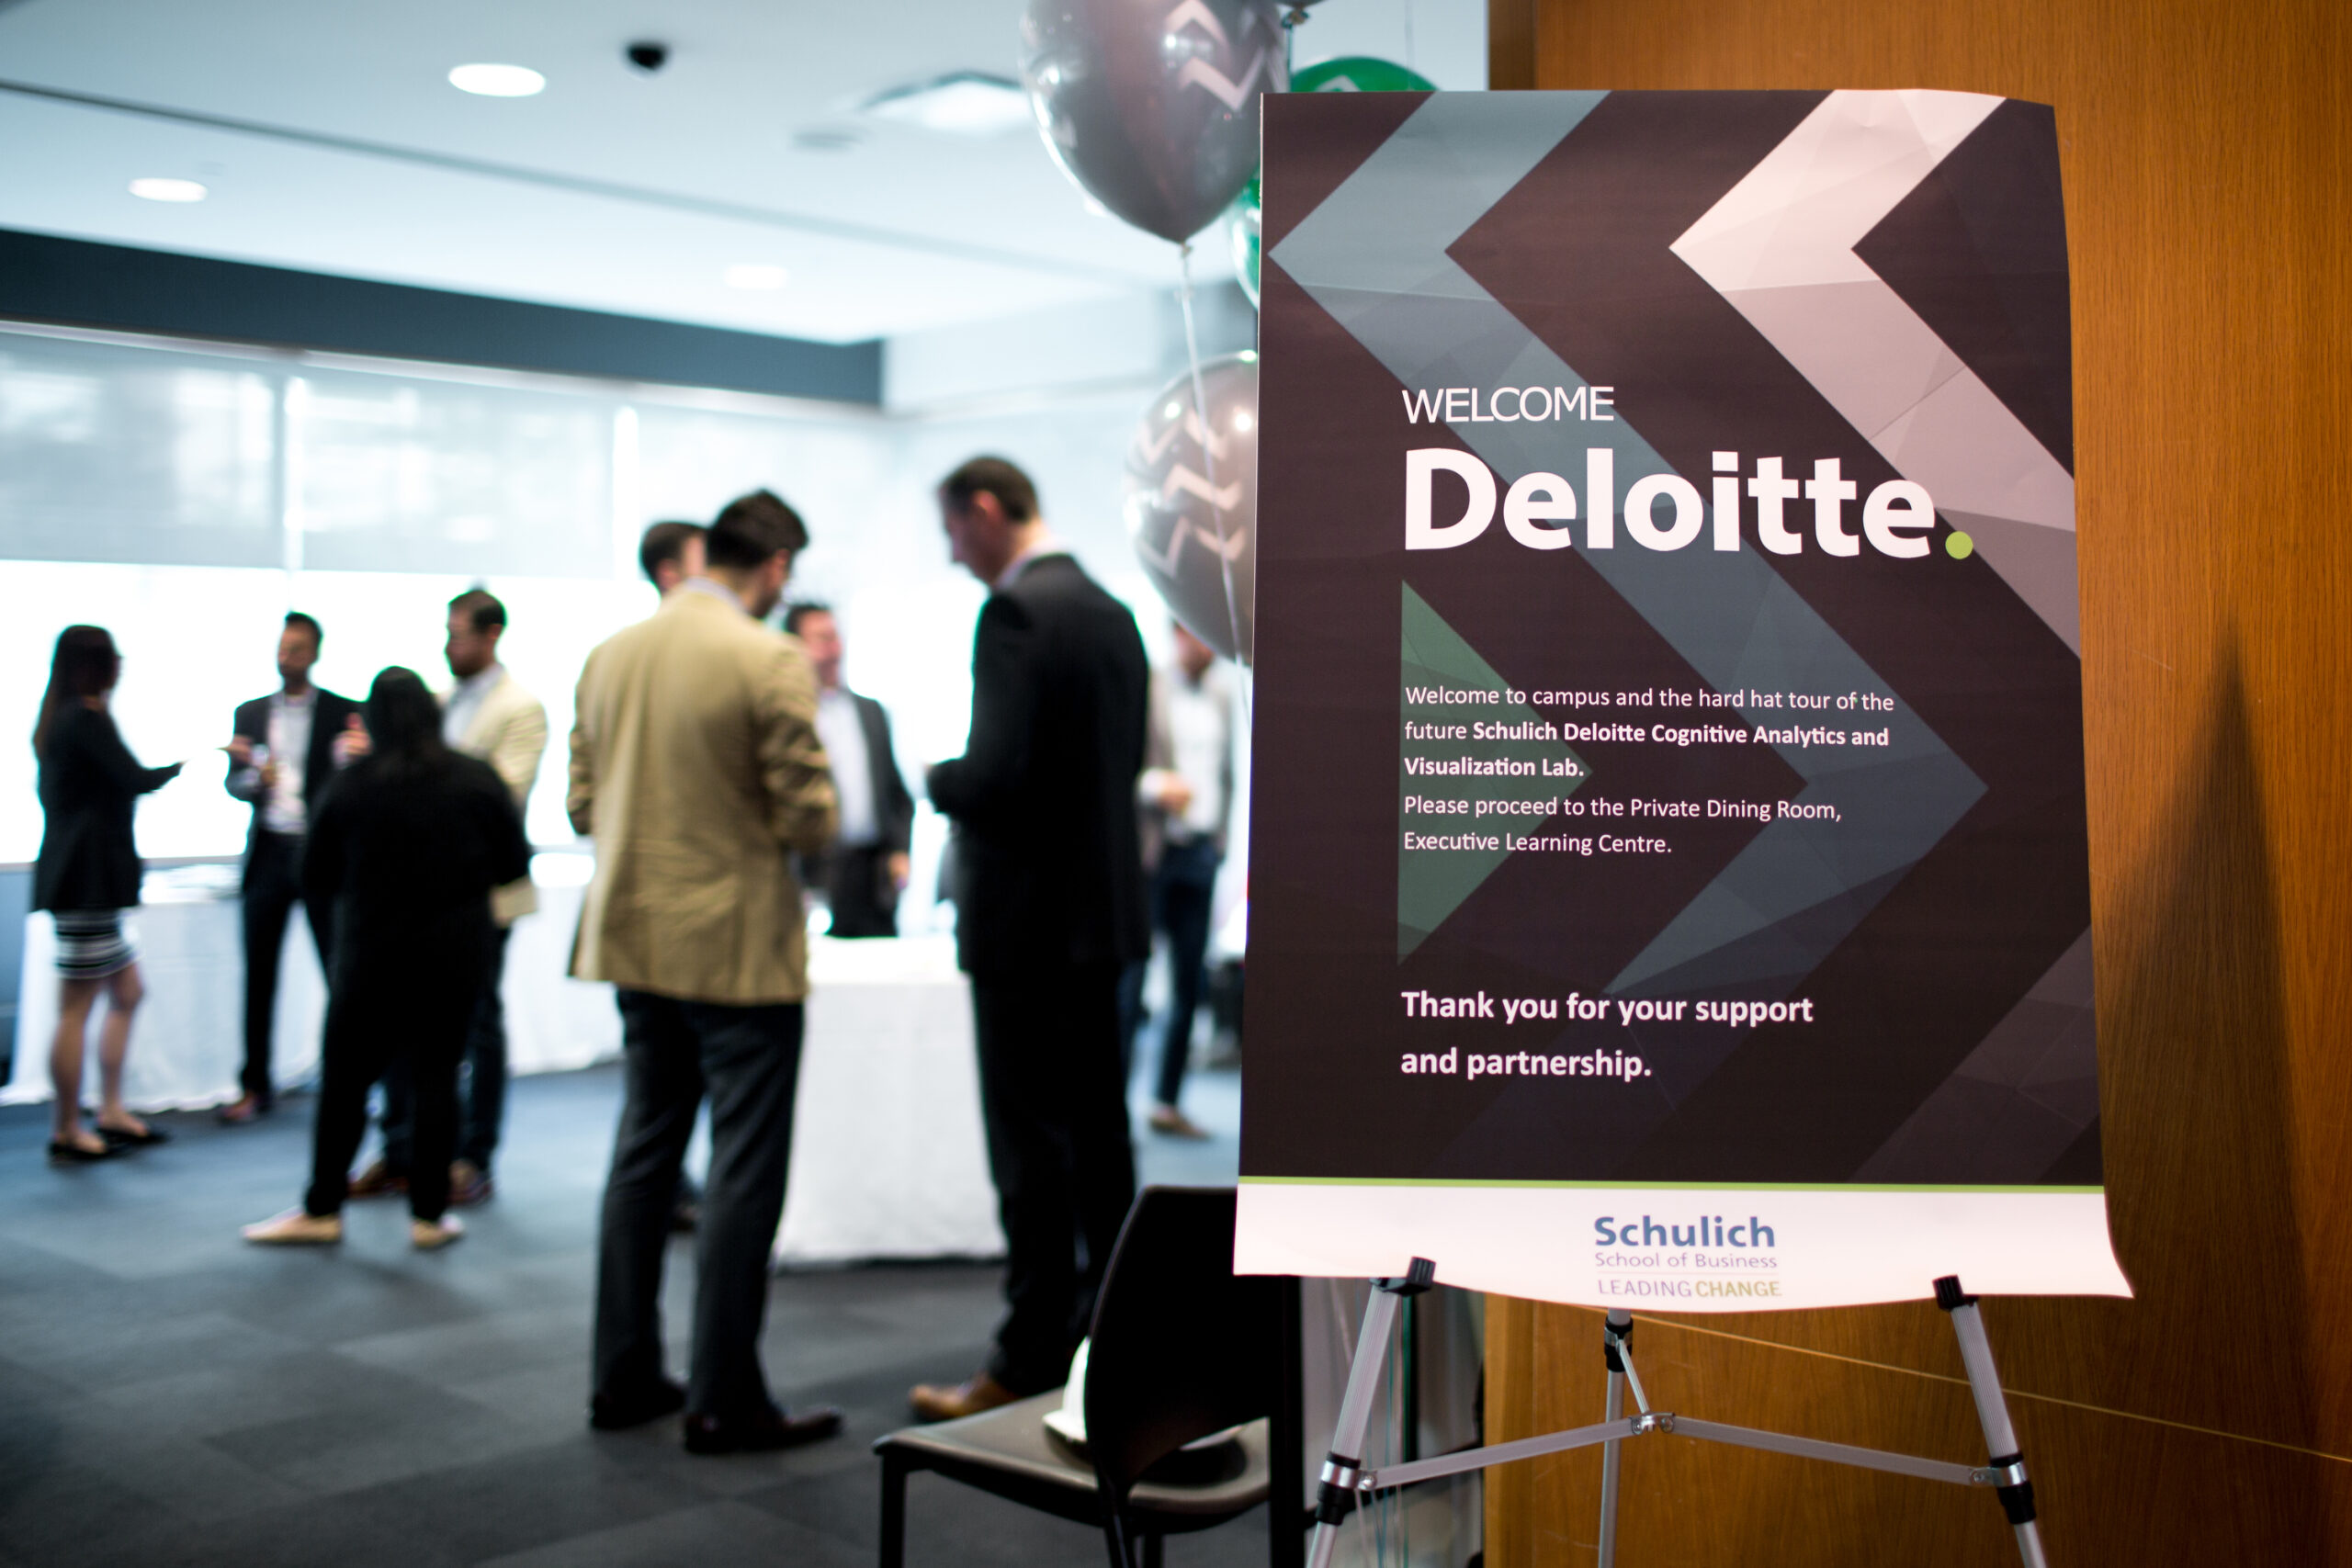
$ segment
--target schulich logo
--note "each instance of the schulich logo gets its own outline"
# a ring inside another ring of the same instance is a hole
[[[1700,1215],[1690,1224],[1658,1223],[1645,1213],[1637,1220],[1618,1221],[1614,1216],[1603,1215],[1594,1221],[1597,1243],[1601,1247],[1770,1249],[1776,1247],[1774,1229],[1752,1214],[1745,1223],[1727,1223],[1723,1215]]]

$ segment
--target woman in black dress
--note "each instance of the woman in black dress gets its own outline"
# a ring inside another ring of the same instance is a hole
[[[447,1177],[457,1134],[457,1075],[472,1010],[492,977],[495,946],[490,892],[527,874],[530,852],[512,795],[487,763],[451,751],[443,741],[439,706],[416,673],[396,666],[377,676],[365,708],[371,751],[336,776],[311,819],[304,866],[304,895],[313,908],[334,908],[334,942],[311,1183],[301,1206],[243,1232],[250,1242],[276,1245],[338,1242],[352,1160],[365,1134],[368,1090],[396,1055],[406,1056],[414,1086],[414,1149],[409,1190],[413,1246],[430,1250],[463,1233],[447,1211]]]
[[[126,1147],[165,1140],[125,1108],[120,1096],[130,1029],[142,992],[136,955],[122,931],[120,911],[139,902],[141,868],[132,831],[137,798],[175,778],[182,765],[146,769],[128,750],[107,709],[121,661],[109,634],[100,626],[73,626],[59,636],[33,739],[45,830],[35,868],[33,908],[51,912],[56,929],[62,1000],[50,1064],[55,1098],[48,1157],[59,1166],[103,1159]],[[83,1125],[81,1099],[87,1021],[102,990],[109,1002],[99,1039],[101,1101],[96,1132]]]

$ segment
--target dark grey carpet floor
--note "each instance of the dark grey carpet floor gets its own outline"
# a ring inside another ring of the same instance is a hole
[[[354,1204],[340,1249],[273,1252],[243,1245],[236,1228],[292,1203],[306,1169],[310,1101],[295,1098],[262,1126],[229,1131],[196,1115],[160,1118],[175,1143],[95,1168],[55,1172],[43,1164],[47,1108],[0,1110],[0,1568],[87,1564],[374,1567],[855,1564],[874,1562],[879,1488],[870,1441],[902,1424],[912,1382],[958,1378],[978,1364],[998,1309],[994,1267],[923,1263],[789,1274],[773,1281],[764,1359],[780,1398],[838,1403],[850,1413],[846,1438],[786,1455],[694,1459],[680,1450],[675,1419],[627,1434],[593,1435],[583,1422],[595,1208],[616,1108],[616,1074],[601,1069],[517,1081],[496,1200],[467,1213],[470,1235],[438,1255],[413,1253],[398,1205]],[[1099,1536],[929,1476],[910,1486],[910,1564],[1096,1564],[1103,1560]],[[1187,1101],[1219,1134],[1205,1145],[1138,1140],[1146,1180],[1231,1180],[1238,1098],[1230,1077],[1203,1075]],[[1173,1568],[1264,1562],[1263,1513],[1168,1546]],[[673,1371],[684,1369],[692,1252],[682,1239],[668,1271]]]

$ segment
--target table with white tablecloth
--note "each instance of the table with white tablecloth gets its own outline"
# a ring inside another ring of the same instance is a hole
[[[125,928],[138,950],[146,991],[126,1070],[125,1100],[138,1111],[196,1110],[236,1100],[243,1060],[243,957],[234,866],[199,865],[149,873],[141,906],[124,912]],[[616,1056],[620,1034],[608,987],[571,980],[565,971],[582,898],[579,855],[539,856],[551,874],[540,886],[541,913],[520,920],[513,930],[502,992],[507,1010],[510,1072],[520,1074],[572,1069]],[[272,1077],[282,1090],[315,1080],[326,992],[310,928],[298,910],[286,933],[276,1015]],[[13,1073],[0,1103],[48,1099],[47,1064],[58,1004],[54,933],[47,915],[34,914],[27,923]],[[85,1095],[95,1104],[95,1069],[85,1075]]]
[[[928,936],[892,940],[811,940],[811,981],[786,1204],[776,1251],[780,1261],[842,1261],[864,1258],[993,1257],[1004,1250],[987,1161],[967,986],[955,964],[953,938]]]
[[[946,936],[810,942],[811,979],[787,1199],[776,1250],[780,1260],[815,1263],[866,1258],[998,1255],[1003,1249],[987,1165],[967,992]],[[150,874],[145,903],[124,917],[139,949],[146,992],[126,1072],[125,1100],[137,1111],[207,1109],[235,1099],[242,1056],[243,963],[232,867],[208,866]],[[620,1029],[609,986],[571,980],[566,970],[583,892],[584,856],[549,853],[535,866],[542,908],[513,928],[503,981],[511,1072],[519,1075],[583,1067],[621,1055]],[[45,914],[28,918],[13,1070],[0,1104],[47,1100],[49,1046],[58,1013],[54,933]],[[306,924],[291,921],[280,978],[274,1066],[281,1089],[315,1077],[325,990]],[[95,1103],[95,1061],[85,1083]]]

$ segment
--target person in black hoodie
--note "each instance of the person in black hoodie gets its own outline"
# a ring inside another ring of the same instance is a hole
[[[334,940],[311,1179],[302,1205],[243,1231],[249,1242],[277,1245],[338,1242],[351,1163],[365,1133],[368,1092],[397,1054],[405,1054],[413,1078],[414,1158],[409,1188],[413,1245],[429,1250],[457,1238],[463,1226],[446,1213],[457,1115],[457,1074],[472,1008],[492,974],[496,938],[490,892],[527,874],[529,850],[512,795],[488,764],[448,750],[442,739],[440,708],[418,675],[394,666],[376,677],[365,708],[371,752],[342,772],[321,798],[305,851],[303,896],[314,908],[333,909]]]
[[[131,1022],[142,993],[136,955],[121,930],[120,910],[139,902],[141,870],[132,829],[137,799],[177,777],[182,765],[145,768],[129,751],[107,708],[121,660],[108,632],[94,626],[72,626],[61,632],[33,738],[45,830],[35,867],[33,909],[51,912],[56,926],[62,1002],[51,1061],[55,1095],[49,1158],[60,1166],[104,1158],[126,1147],[165,1140],[123,1106],[120,1096]],[[102,990],[109,1002],[100,1036],[101,1103],[95,1133],[83,1125],[80,1096],[87,1021]]]

